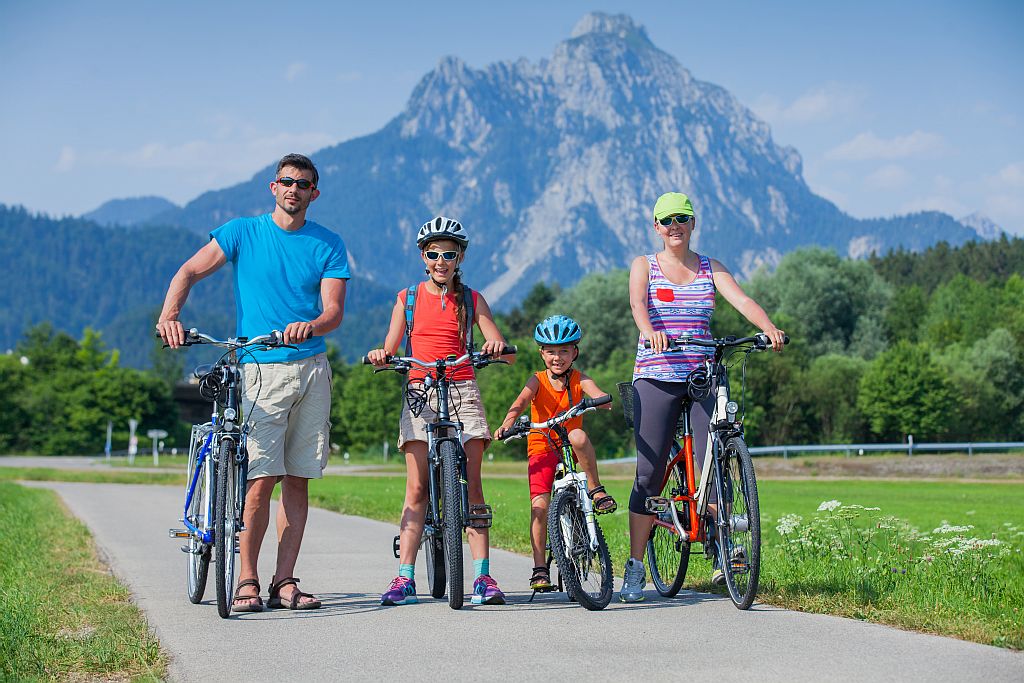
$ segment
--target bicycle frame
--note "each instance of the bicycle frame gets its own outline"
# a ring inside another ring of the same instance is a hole
[[[431,474],[429,478],[429,502],[432,524],[430,530],[434,531],[440,517],[439,503],[440,493],[437,489],[437,474],[441,466],[439,451],[440,444],[445,441],[454,441],[461,458],[459,462],[462,500],[463,518],[461,522],[464,529],[468,524],[466,517],[469,508],[468,491],[466,484],[466,458],[462,443],[463,426],[461,422],[455,422],[451,420],[449,404],[450,394],[450,380],[445,372],[448,366],[443,359],[437,362],[437,371],[436,384],[439,404],[438,419],[426,425],[428,436],[428,458]]]
[[[557,493],[570,486],[575,486],[578,498],[583,509],[589,537],[590,551],[597,551],[598,547],[595,512],[593,506],[593,502],[588,494],[588,482],[586,473],[577,469],[573,450],[566,431],[563,425],[559,424],[553,428],[559,440],[559,448],[562,462],[559,466],[562,470],[562,477],[557,474],[552,486],[551,499],[554,500]]]

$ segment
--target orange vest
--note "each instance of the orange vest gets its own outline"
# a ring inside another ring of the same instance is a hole
[[[531,404],[531,421],[536,423],[545,421],[566,410],[584,397],[580,385],[580,371],[573,369],[569,373],[568,391],[554,389],[548,378],[547,371],[542,371],[535,374],[539,382],[539,386]],[[528,435],[527,448],[528,457],[545,454],[553,449],[544,432],[532,432]],[[581,415],[562,423],[568,432],[582,427],[583,419]]]

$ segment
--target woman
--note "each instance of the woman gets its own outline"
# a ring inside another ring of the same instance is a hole
[[[636,477],[630,500],[630,557],[626,565],[620,599],[624,602],[641,602],[646,581],[643,559],[654,517],[644,509],[646,498],[659,496],[674,430],[683,406],[689,373],[703,362],[707,352],[697,346],[682,352],[665,353],[669,340],[685,334],[704,339],[711,339],[710,324],[717,292],[770,338],[774,351],[782,350],[784,332],[776,327],[762,308],[744,292],[730,273],[720,262],[690,250],[690,241],[696,223],[690,199],[684,194],[671,192],[662,195],[655,204],[653,228],[663,242],[664,248],[656,254],[636,257],[631,266],[629,286],[631,311],[640,333],[633,379],[633,397],[635,436],[638,452]],[[714,397],[694,404],[691,413],[694,435],[694,450],[699,460],[703,458]],[[650,350],[644,347],[645,340],[650,342]]]

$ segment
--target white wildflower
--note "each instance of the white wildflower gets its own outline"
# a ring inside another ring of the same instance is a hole
[[[802,517],[795,514],[787,514],[780,518],[775,530],[782,535],[787,535],[793,532],[800,524]]]
[[[818,512],[826,511],[830,512],[840,507],[843,504],[837,500],[828,500],[830,501],[825,501],[820,504],[817,509]]]
[[[972,525],[952,525],[945,521],[944,520],[941,526],[933,530],[933,533],[939,534],[948,533],[959,533],[969,531],[975,527]]]

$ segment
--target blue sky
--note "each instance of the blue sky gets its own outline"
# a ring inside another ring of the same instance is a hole
[[[16,3],[2,0],[0,135],[0,202],[58,215],[89,211],[111,198],[158,194],[178,203],[246,179],[285,152],[314,150],[377,130],[400,111],[416,82],[445,55],[456,54],[474,67],[522,57],[534,61],[547,57],[586,11],[626,12],[645,27],[654,43],[677,58],[697,78],[724,86],[771,125],[776,142],[794,146],[804,157],[805,176],[811,188],[857,217],[882,216],[922,209],[942,209],[958,217],[979,210],[1013,233],[1024,234],[1024,2],[705,2],[564,2],[306,3],[153,1]]]

